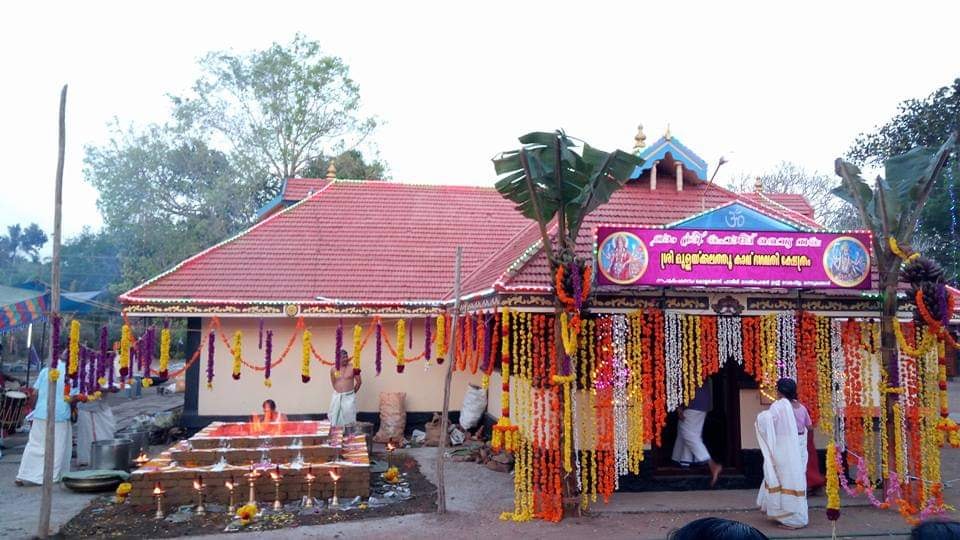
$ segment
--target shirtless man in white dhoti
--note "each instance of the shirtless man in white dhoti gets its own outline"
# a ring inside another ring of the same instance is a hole
[[[346,351],[340,350],[340,371],[334,365],[330,370],[330,379],[334,390],[328,412],[328,418],[333,426],[342,426],[355,423],[357,415],[356,396],[362,384],[361,376],[359,370],[355,371],[350,362]]]

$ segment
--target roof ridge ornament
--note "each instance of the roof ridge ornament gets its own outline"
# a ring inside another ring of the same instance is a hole
[[[643,125],[638,123],[637,132],[634,138],[635,143],[633,149],[634,154],[639,155],[646,146],[645,140],[647,138],[643,131]]]
[[[333,161],[331,160],[327,169],[326,176],[326,180],[336,180],[336,168]]]
[[[755,180],[755,192],[759,194],[763,194],[763,179],[759,176],[757,176]]]
[[[670,127],[670,123],[667,123],[667,127],[664,135],[664,139],[668,141],[672,140],[672,136]]]

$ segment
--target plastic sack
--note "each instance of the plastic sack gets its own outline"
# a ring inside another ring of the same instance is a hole
[[[384,392],[380,394],[380,403],[379,407],[380,417],[380,424],[379,429],[374,437],[374,441],[380,443],[385,443],[398,440],[403,437],[406,425],[405,393],[401,392]]]
[[[466,391],[460,413],[460,425],[467,430],[472,430],[480,421],[486,409],[487,403],[487,395],[485,390],[477,386],[471,384]]]

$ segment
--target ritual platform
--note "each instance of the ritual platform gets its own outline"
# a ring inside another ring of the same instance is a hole
[[[310,496],[322,499],[337,495],[340,499],[369,496],[369,454],[364,434],[345,434],[343,428],[330,426],[327,421],[308,421],[263,423],[254,421],[235,423],[213,422],[188,440],[181,441],[149,461],[144,460],[132,474],[130,500],[135,505],[155,504],[155,493],[158,488],[163,491],[164,504],[169,506],[196,503],[202,489],[204,502],[230,504],[232,485],[233,503],[239,505],[249,501],[252,493],[255,500],[265,504],[278,500],[283,503],[300,500],[310,492]]]

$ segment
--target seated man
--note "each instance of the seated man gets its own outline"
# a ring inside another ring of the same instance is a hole
[[[278,413],[277,408],[275,401],[271,399],[267,399],[262,403],[263,415],[263,422],[276,422],[280,420],[280,413]]]
[[[340,370],[333,366],[330,370],[330,379],[334,390],[328,412],[328,418],[333,426],[342,426],[355,423],[357,414],[356,401],[356,394],[360,389],[362,382],[359,371],[354,371],[346,351],[340,350]]]

